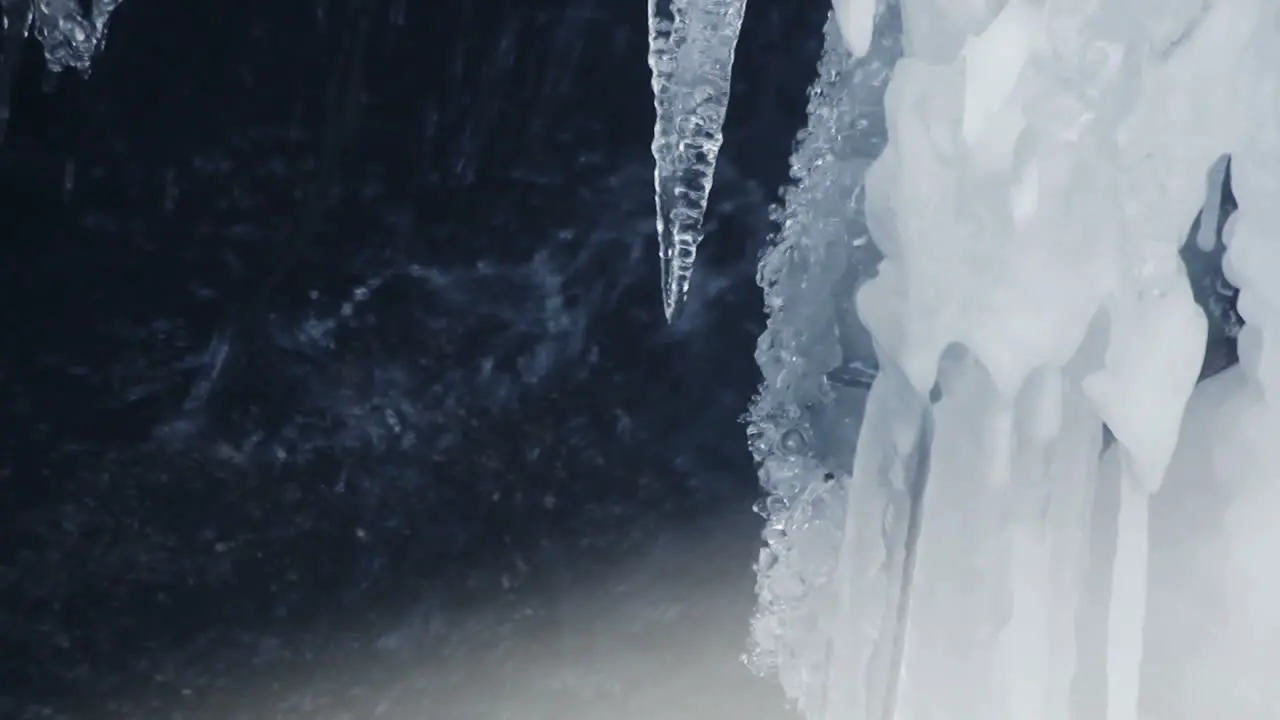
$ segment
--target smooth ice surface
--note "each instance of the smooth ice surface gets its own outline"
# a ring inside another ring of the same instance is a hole
[[[655,188],[664,309],[669,320],[677,314],[686,300],[698,246],[703,237],[702,225],[714,176],[717,157],[723,141],[723,126],[728,105],[734,54],[746,6],[745,0],[648,0],[650,56],[656,117],[652,149],[655,160]]]
[[[836,1],[806,129],[797,147],[777,244],[760,264],[770,322],[756,355],[766,380],[753,410],[752,443],[769,499],[754,638],[758,663],[777,669],[785,690],[810,717],[832,720],[1116,720],[1280,716],[1280,693],[1260,668],[1277,666],[1280,585],[1270,570],[1280,539],[1264,519],[1280,513],[1274,473],[1280,375],[1280,129],[1280,8],[1267,0],[1101,0],[1086,3],[1003,0]],[[823,515],[835,533],[787,524],[814,488],[834,486],[842,491],[845,512]],[[1195,273],[1214,275],[1220,235],[1222,268],[1235,309],[1225,314],[1220,293],[1194,288],[1183,260],[1199,252]],[[1238,335],[1240,365],[1224,371],[1220,345]],[[848,396],[856,376],[873,380]],[[861,112],[875,124],[844,120]]]

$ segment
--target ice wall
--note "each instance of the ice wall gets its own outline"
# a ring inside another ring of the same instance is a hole
[[[1279,294],[1265,279],[1279,277],[1280,115],[1280,7],[1269,0],[967,0],[903,0],[883,6],[862,0],[836,0],[818,83],[811,92],[810,125],[798,146],[778,244],[760,265],[770,323],[757,355],[766,380],[753,413],[752,442],[770,498],[754,634],[757,661],[776,667],[788,692],[809,716],[837,720],[1077,720],[1280,715],[1280,693],[1258,667],[1276,668],[1280,617],[1280,588],[1267,564],[1280,542],[1263,518],[1280,511],[1268,434],[1278,429],[1269,398],[1280,392]],[[1223,230],[1227,278],[1239,289],[1241,367],[1198,387],[1209,328],[1179,253],[1201,209],[1199,247],[1212,247],[1227,155],[1238,209]],[[867,172],[852,144],[880,150],[851,117],[868,114],[894,55],[883,38],[898,30],[902,50],[883,99],[887,143]],[[1215,601],[1188,615],[1174,589],[1199,567]],[[1171,518],[1197,510],[1223,512],[1190,541]],[[805,524],[814,495],[843,500],[845,510]],[[876,368],[868,395],[842,395],[859,368]],[[859,429],[855,456],[851,438],[833,430]],[[879,63],[878,80],[857,73]]]

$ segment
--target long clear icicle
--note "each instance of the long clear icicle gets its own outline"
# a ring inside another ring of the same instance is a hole
[[[723,141],[723,125],[729,100],[733,59],[747,0],[648,0],[650,55],[656,118],[652,149],[655,160],[655,189],[664,309],[669,321],[678,313],[686,299],[698,245],[703,237],[702,224],[714,175],[716,160]]]

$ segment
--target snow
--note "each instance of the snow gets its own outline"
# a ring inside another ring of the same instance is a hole
[[[835,563],[834,577],[797,589],[785,608],[762,591],[754,636],[758,654],[807,716],[827,720],[1116,720],[1278,716],[1280,693],[1262,669],[1280,663],[1280,584],[1269,569],[1280,545],[1272,519],[1280,509],[1274,438],[1280,427],[1280,212],[1280,8],[1267,0],[1098,0],[1084,4],[1040,0],[835,1],[819,80],[811,94],[810,125],[797,148],[778,243],[760,264],[770,322],[757,355],[766,381],[753,410],[753,444],[768,493],[798,497],[824,473],[844,486],[847,504],[833,561],[812,544],[802,554],[787,531],[769,534],[771,563],[758,568],[762,584],[784,569],[803,579]],[[1204,253],[1216,246],[1228,181],[1239,207],[1222,230],[1224,277],[1238,289],[1240,365],[1200,382],[1212,326],[1195,298],[1181,252],[1190,235]],[[809,444],[784,474],[774,438],[841,413],[858,429],[855,455],[825,452],[836,440]],[[839,129],[842,115],[864,112],[882,93],[885,142]],[[864,402],[840,399],[851,366],[878,368]],[[877,153],[869,166],[831,151],[854,140]],[[873,63],[894,63],[890,80],[860,71]]]

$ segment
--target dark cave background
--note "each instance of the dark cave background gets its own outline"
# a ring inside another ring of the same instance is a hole
[[[28,39],[14,91],[12,121],[0,150],[0,307],[5,329],[0,351],[0,669],[0,717],[154,717],[188,708],[247,673],[262,678],[372,649],[371,629],[427,597],[496,595],[540,563],[605,563],[639,542],[732,503],[750,505],[758,493],[739,418],[759,380],[751,355],[764,322],[754,272],[817,57],[826,5],[819,1],[752,9],[742,36],[731,112],[690,311],[672,328],[662,318],[653,222],[650,91],[643,3],[574,0],[554,6],[499,0],[407,4],[400,0],[166,2],[125,0],[90,77],[44,77],[40,45]]]

